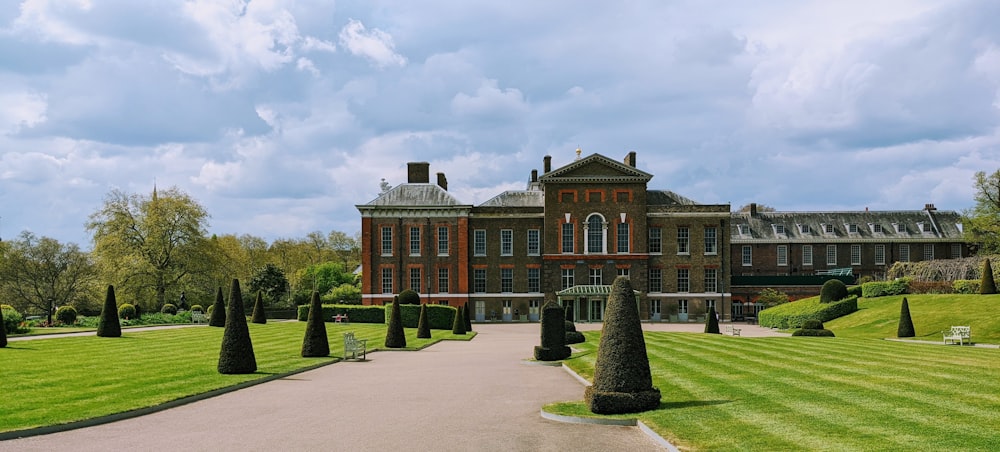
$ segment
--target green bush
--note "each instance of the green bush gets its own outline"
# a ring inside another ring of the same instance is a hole
[[[453,319],[452,333],[456,335],[465,335],[467,332],[465,326],[465,319],[462,307],[459,307]]]
[[[132,304],[124,303],[118,307],[118,314],[119,318],[124,319],[136,319],[136,312],[135,308]]]
[[[759,294],[755,301],[763,304],[769,307],[775,306],[781,304],[787,303],[790,301],[789,296],[785,293],[772,288],[764,288]]]
[[[4,348],[8,345],[7,334],[7,330],[6,325],[3,314],[4,309],[0,307],[0,348]]]
[[[204,312],[204,308],[200,305],[198,304],[194,304],[196,305],[192,305],[190,311],[195,312],[195,311],[200,312]]]
[[[170,303],[165,303],[162,308],[160,312],[164,314],[174,315],[177,314],[177,310],[178,310],[176,306]]]
[[[908,292],[910,282],[910,278],[905,277],[895,279],[891,281],[877,281],[866,283],[862,285],[862,296],[865,298],[875,298],[885,296],[904,294]]]
[[[959,294],[978,294],[981,280],[957,280],[952,283],[954,293]]]
[[[558,304],[550,300],[543,305],[541,315],[541,345],[534,347],[534,359],[541,361],[558,361],[569,357],[571,353],[570,348],[565,345],[566,334],[563,308]]]
[[[904,297],[901,304],[900,316],[897,329],[897,337],[903,338],[906,337],[915,337],[915,330],[910,313],[908,305],[908,301],[906,297]]]
[[[413,305],[420,305],[420,298],[419,294],[415,291],[411,289],[407,289],[400,292],[399,296],[399,300],[400,304]]]
[[[860,284],[848,287],[847,292],[847,296],[854,296],[859,297],[859,298],[863,296],[863,292],[861,284]]]
[[[251,317],[251,322],[257,324],[266,324],[266,315],[265,310],[263,304],[262,292],[258,290]],[[321,308],[317,305],[317,310],[321,312]],[[320,319],[320,323],[324,320]]]
[[[801,329],[824,329],[824,325],[823,325],[822,321],[815,319],[810,319],[803,321]]]
[[[4,305],[5,307],[0,308],[2,312],[4,328],[7,334],[14,334],[25,333],[29,331],[29,328],[22,326],[24,319],[20,313],[7,305]]]
[[[852,296],[840,301],[831,303],[820,303],[818,297],[804,299],[760,311],[758,315],[758,322],[760,326],[784,329],[799,328],[805,320],[814,319],[823,322],[829,321],[857,311],[857,297]]]
[[[820,298],[820,303],[828,303],[841,300],[848,296],[847,287],[842,281],[835,279],[830,279],[824,283],[821,289]]]
[[[466,302],[463,309],[464,315],[464,319],[467,333],[472,331],[471,311],[470,306],[468,302]]]
[[[323,316],[319,293],[314,291],[312,295],[311,300],[305,333],[301,350],[301,357],[324,357],[330,355],[328,336]]]
[[[395,296],[391,306],[389,319],[387,323],[387,330],[384,345],[388,348],[406,348],[406,340],[404,328],[401,318],[401,310],[398,296]]]
[[[705,328],[704,332],[710,334],[721,334],[719,327],[718,317],[717,316],[714,307],[709,309],[707,314]]]
[[[576,324],[572,321],[566,320],[564,322],[564,327],[566,332],[575,332],[577,331],[575,325]]]
[[[417,338],[428,339],[432,337],[428,318],[426,304],[420,306],[419,316],[417,330]]]
[[[452,306],[427,304],[427,311],[431,329],[451,330],[453,326],[454,316],[458,313],[458,309]],[[417,328],[419,321],[419,306],[411,305],[400,305],[403,324],[404,328]],[[388,314],[384,320],[388,322]],[[390,312],[387,308],[386,313]]]
[[[997,291],[990,259],[986,257],[981,274],[981,281],[979,293],[982,294],[996,294]]]
[[[573,344],[586,342],[586,338],[581,332],[575,331],[566,331],[565,334],[565,344],[570,345],[568,344]]]
[[[60,322],[67,325],[72,325],[76,323],[77,318],[78,314],[75,308],[71,306],[62,306],[57,309],[55,317]]]
[[[258,369],[246,319],[244,306],[238,279],[233,279],[231,286],[228,309],[217,369],[220,374],[252,374]]]
[[[792,336],[803,336],[826,337],[835,337],[834,331],[823,329],[798,329],[792,332]]]
[[[333,322],[336,314],[347,315],[349,321],[353,323],[373,323],[382,324],[386,323],[386,318],[384,306],[369,306],[338,304],[322,305],[323,315],[324,322]],[[309,305],[303,305],[297,307],[297,319],[300,321],[306,321],[308,316]]]
[[[226,324],[226,319],[227,315],[226,310],[226,304],[223,297],[222,287],[218,287],[216,299],[213,305],[209,309],[208,316],[209,314],[209,326],[220,327],[224,327]]]

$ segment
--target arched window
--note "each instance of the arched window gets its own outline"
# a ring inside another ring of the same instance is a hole
[[[587,230],[586,234],[587,240],[587,254],[606,253],[605,242],[606,244],[606,235],[604,218],[599,214],[594,213],[587,218]]]

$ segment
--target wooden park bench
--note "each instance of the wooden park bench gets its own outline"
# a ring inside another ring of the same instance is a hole
[[[948,330],[943,331],[943,339],[945,344],[951,343],[953,344],[957,341],[960,345],[964,345],[964,342],[971,342],[971,326],[953,326]]]
[[[199,311],[192,311],[192,316],[191,314],[192,322],[193,323],[198,324],[202,323],[206,323],[209,321],[208,320],[207,316],[203,313]]]
[[[741,328],[735,328],[733,325],[730,324],[726,325],[725,329],[727,333],[733,336],[740,336],[741,334]]]
[[[360,352],[362,356],[361,360],[364,361],[366,358],[366,347],[367,339],[357,339],[353,332],[347,332],[343,334],[344,340],[344,358],[358,359],[356,355]]]

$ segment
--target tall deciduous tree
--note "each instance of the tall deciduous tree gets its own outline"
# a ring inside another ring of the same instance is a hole
[[[207,271],[205,263],[213,260],[206,243],[207,212],[199,203],[176,187],[158,192],[155,188],[149,197],[115,190],[109,193],[102,207],[91,215],[86,227],[93,235],[94,253],[103,269],[139,300],[154,296],[158,307],[165,303],[167,291],[174,288],[192,274]]]
[[[51,319],[51,310],[56,306],[71,304],[79,297],[85,295],[96,276],[96,269],[88,254],[81,251],[75,243],[63,244],[54,239],[46,237],[39,238],[26,230],[12,241],[0,248],[0,284],[3,288],[4,302],[13,305],[23,312],[31,308],[48,313]]]
[[[990,253],[1000,253],[1000,169],[990,174],[981,171],[974,174],[974,187],[976,191],[974,207],[964,212],[963,230],[967,240],[981,244],[983,251]]]
[[[268,263],[256,270],[250,280],[249,285],[250,290],[255,292],[262,293],[266,296],[267,300],[273,303],[278,302],[287,291],[289,283],[284,273],[280,268],[273,264]]]

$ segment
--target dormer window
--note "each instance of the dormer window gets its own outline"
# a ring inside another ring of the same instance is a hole
[[[835,230],[833,224],[823,224],[821,225],[825,234],[833,234]]]
[[[746,235],[750,233],[750,229],[749,225],[745,224],[738,224],[738,231],[740,235]]]
[[[798,227],[801,234],[806,234],[810,233],[810,228],[808,224],[798,224]]]
[[[927,233],[932,232],[932,227],[930,223],[924,222],[920,222],[916,225],[918,225],[918,229],[922,232]]]
[[[773,224],[772,226],[776,235],[785,235],[786,233],[784,225],[780,224]]]
[[[856,224],[845,224],[846,228],[850,234],[857,234],[858,232],[858,225]]]
[[[894,229],[896,233],[905,233],[906,231],[905,225],[900,223],[892,223]]]
[[[869,226],[873,233],[883,233],[883,229],[881,224],[871,224],[870,222]]]

